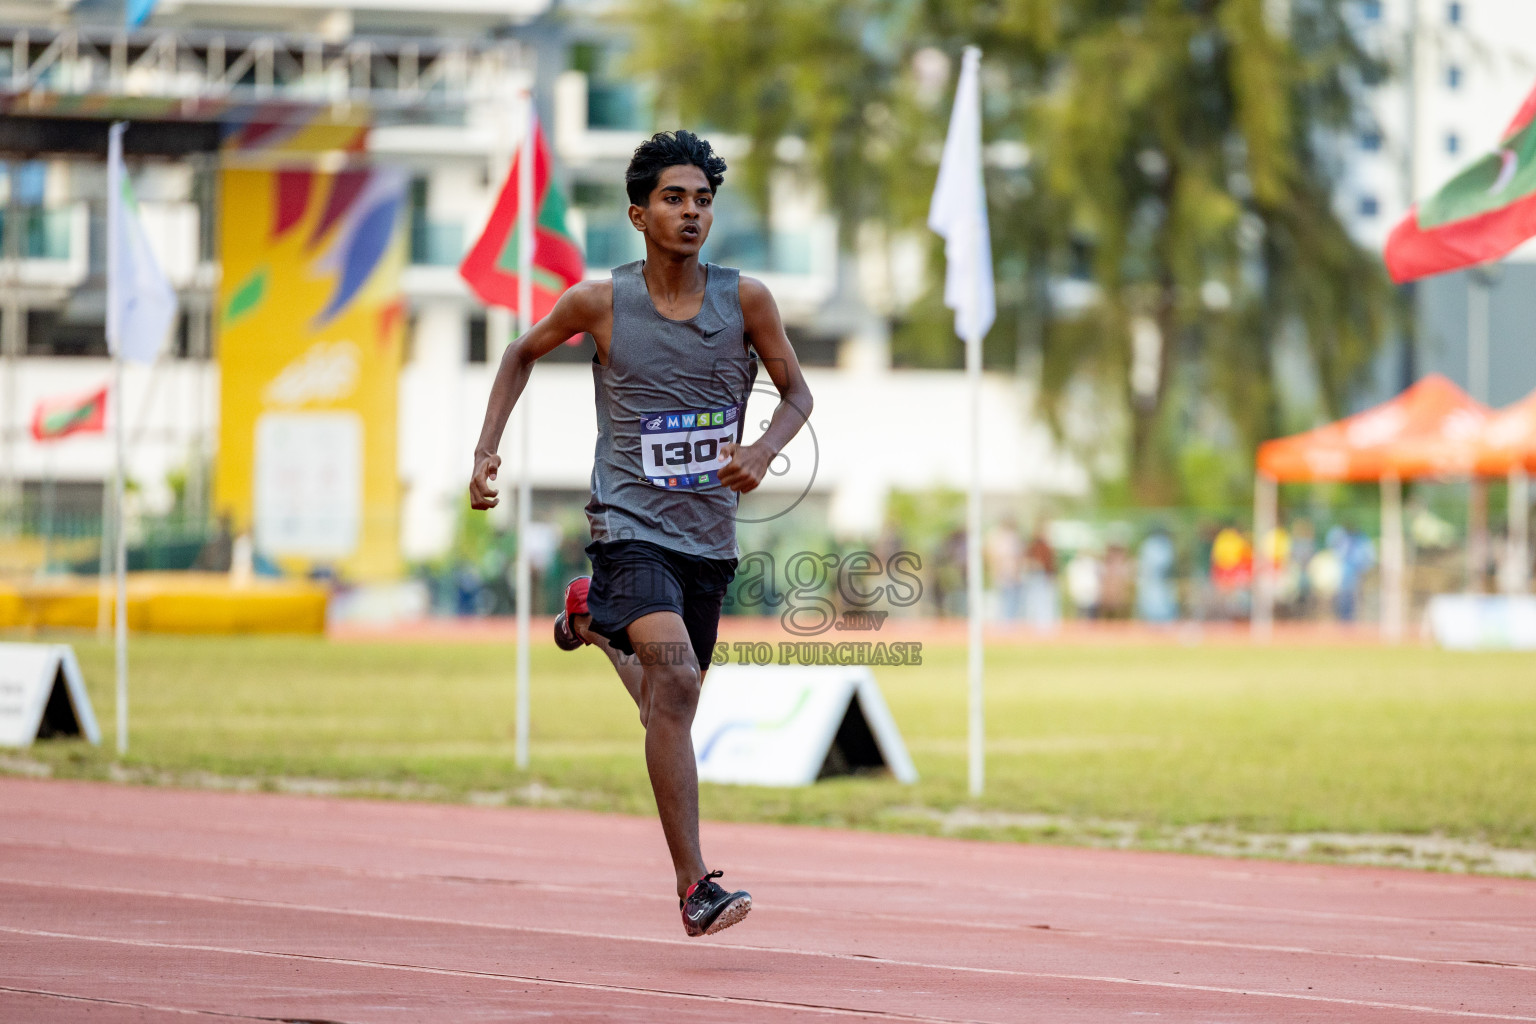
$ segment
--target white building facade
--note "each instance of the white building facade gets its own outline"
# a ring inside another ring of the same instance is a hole
[[[1493,151],[1525,98],[1536,88],[1536,5],[1526,0],[1349,0],[1361,38],[1393,67],[1393,77],[1367,92],[1372,122],[1360,125],[1354,137],[1343,141],[1343,176],[1338,197],[1340,212],[1360,242],[1378,251],[1411,204],[1428,197],[1472,163]],[[1443,275],[1415,285],[1413,299],[1418,315],[1418,335],[1411,347],[1386,354],[1377,390],[1389,393],[1430,372],[1443,372],[1485,402],[1503,406],[1536,388],[1536,350],[1529,325],[1536,321],[1536,245],[1527,244],[1490,270]],[[1486,354],[1480,349],[1484,330],[1488,340]]]
[[[401,280],[409,317],[409,343],[400,381],[399,473],[404,488],[400,546],[407,561],[433,560],[448,549],[465,503],[465,488],[496,359],[506,338],[459,278],[456,266],[488,214],[520,127],[508,98],[531,83],[571,208],[569,226],[586,253],[590,277],[644,254],[639,237],[627,223],[622,181],[629,155],[650,129],[643,94],[613,71],[623,44],[604,23],[552,9],[547,0],[443,0],[430,10],[395,0],[237,2],[233,0],[164,0],[136,40],[174,32],[207,49],[209,32],[251,42],[270,32],[334,47],[365,38],[397,49],[417,39],[463,39],[480,47],[461,59],[473,63],[498,41],[512,40],[515,54],[498,88],[465,91],[464,106],[453,117],[381,117],[369,136],[370,156],[410,170],[411,261]],[[889,493],[964,486],[957,444],[969,401],[960,373],[892,369],[882,317],[922,288],[922,250],[909,246],[877,275],[887,288],[852,303],[865,314],[849,327],[849,295],[837,295],[836,224],[807,189],[795,188],[795,140],[782,145],[784,187],[766,231],[727,182],[705,257],[761,278],[774,293],[818,399],[812,429],[785,458],[795,466],[765,483],[765,492],[796,495],[840,536],[872,536],[880,530]],[[110,376],[101,334],[104,171],[98,159],[32,147],[23,92],[9,95],[0,122],[6,211],[22,225],[0,271],[6,340],[0,388],[0,471],[21,503],[35,506],[46,487],[82,516],[97,506],[111,466],[110,445],[97,435],[39,445],[26,432],[31,411],[44,398],[91,391]],[[218,335],[209,314],[219,281],[215,152],[176,153],[172,145],[156,158],[130,162],[151,241],[181,295],[184,316],[160,366],[128,373],[129,472],[142,510],[205,512],[208,474],[217,471]],[[536,432],[529,469],[536,496],[574,505],[584,501],[595,430],[589,343],[558,352],[536,368],[527,398],[534,424],[560,422],[558,437]],[[1026,383],[1001,375],[987,382],[983,400],[989,430],[984,486],[994,500],[1086,492],[1087,473],[1055,446]],[[45,33],[88,23],[94,8],[5,4],[13,26],[0,54],[15,50],[17,32]],[[110,53],[116,27],[97,27],[102,53]],[[741,152],[739,141],[714,139],[728,160]],[[503,452],[514,469],[517,449],[510,431]]]

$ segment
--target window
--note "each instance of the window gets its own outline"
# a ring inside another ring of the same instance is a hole
[[[1450,24],[1455,25],[1461,25],[1463,18],[1463,4],[1459,2],[1452,2],[1447,4],[1447,19]]]
[[[207,345],[209,341],[209,328],[207,310],[202,308],[191,308],[187,303],[183,302],[176,318],[175,328],[168,348],[177,359],[202,358],[197,350]]]
[[[69,258],[73,212],[69,207],[52,208],[33,206],[21,206],[16,209],[18,227],[21,235],[20,254],[24,259],[64,260]],[[0,250],[3,246],[10,210],[0,210]]]
[[[1367,129],[1361,133],[1359,143],[1361,150],[1369,152],[1376,152],[1382,150],[1383,140],[1380,132],[1373,129]]]
[[[1447,68],[1446,75],[1446,83],[1448,88],[1454,90],[1460,89],[1463,83],[1464,77],[1463,70],[1457,65],[1452,65]]]
[[[1448,132],[1445,138],[1445,148],[1447,153],[1453,155],[1458,154],[1460,147],[1460,142],[1458,134],[1454,132]]]
[[[483,364],[488,361],[487,328],[487,318],[482,315],[472,315],[467,321],[467,362],[474,364]]]
[[[36,356],[105,357],[108,353],[105,339],[104,314],[104,293],[91,297],[101,300],[100,309],[90,300],[68,305],[61,309],[31,309],[26,312],[26,355]]]
[[[1362,0],[1361,7],[1361,13],[1363,18],[1367,21],[1380,21],[1382,13],[1382,5],[1380,0]]]
[[[1373,218],[1379,215],[1379,200],[1373,195],[1364,195],[1359,200],[1358,207],[1359,215],[1364,218]]]
[[[587,126],[593,129],[638,130],[649,124],[644,96],[622,71],[621,63],[624,54],[600,42],[588,40],[574,43],[568,53],[568,67],[587,75]]]
[[[461,223],[434,221],[429,214],[430,202],[429,198],[430,184],[428,178],[419,176],[411,179],[409,191],[410,257],[412,264],[431,266],[452,266],[458,264],[466,248],[464,241],[464,227]]]

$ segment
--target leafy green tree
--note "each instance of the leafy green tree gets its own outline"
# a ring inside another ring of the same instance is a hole
[[[1056,60],[1058,84],[1046,95],[1038,139],[1044,158],[1044,185],[1070,209],[1069,230],[1092,247],[1092,275],[1103,297],[1087,321],[1100,344],[1086,344],[1081,330],[1046,330],[1047,378],[1064,381],[1085,361],[1095,360],[1120,384],[1130,419],[1129,453],[1134,494],[1143,501],[1175,500],[1177,450],[1191,416],[1207,398],[1217,401],[1247,447],[1280,426],[1274,357],[1284,331],[1301,325],[1329,411],[1337,412],[1386,332],[1394,298],[1376,257],[1354,245],[1335,213],[1328,150],[1358,117],[1359,82],[1382,71],[1359,48],[1338,3],[1297,1],[1283,27],[1270,21],[1278,6],[1259,0],[1150,0],[1100,5],[1099,15],[1072,30]]]
[[[668,116],[728,129],[750,140],[744,171],[750,192],[764,209],[779,139],[793,134],[806,142],[809,168],[839,219],[841,244],[849,250],[864,223],[911,229],[921,225],[952,95],[954,59],[967,42],[982,46],[987,140],[1008,144],[987,171],[1000,309],[986,348],[988,365],[1015,365],[1018,353],[1038,353],[1042,385],[1058,410],[1072,382],[1088,377],[1116,396],[1127,425],[1126,451],[1132,494],[1146,504],[1182,500],[1178,455],[1187,437],[1217,410],[1243,453],[1281,427],[1274,356],[1289,331],[1306,340],[1326,410],[1336,414],[1390,328],[1395,300],[1377,257],[1353,244],[1336,214],[1330,154],[1337,141],[1360,127],[1362,87],[1386,70],[1361,49],[1337,0],[898,0],[659,0],[636,7],[637,67],[663,84]],[[937,272],[932,292],[914,305],[908,330],[897,335],[918,362],[943,365],[961,358],[939,304]],[[1052,283],[1075,276],[1091,281],[1092,300],[1081,310],[1054,310]]]
[[[932,120],[914,113],[902,84],[908,22],[892,3],[872,0],[655,0],[637,4],[631,16],[636,30],[635,66],[665,86],[658,89],[661,118],[727,130],[748,140],[750,147],[741,167],[744,186],[761,211],[766,212],[778,144],[787,135],[804,141],[806,164],[839,218],[840,244],[851,250],[859,225],[871,220],[910,224],[915,214],[896,155],[909,153],[919,134],[932,131]]]

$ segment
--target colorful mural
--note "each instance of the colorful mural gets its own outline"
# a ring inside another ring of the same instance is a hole
[[[399,573],[396,408],[404,323],[398,280],[406,255],[403,223],[406,177],[401,170],[361,165],[324,173],[307,165],[269,169],[225,168],[221,188],[222,262],[218,326],[221,397],[220,447],[214,487],[217,508],[231,516],[238,531],[251,531],[257,551],[298,572],[326,566],[356,580],[388,579]]]

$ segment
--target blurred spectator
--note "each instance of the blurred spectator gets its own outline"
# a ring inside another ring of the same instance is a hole
[[[1024,613],[1026,620],[1037,629],[1054,630],[1060,618],[1060,599],[1057,581],[1057,571],[1055,554],[1042,528],[1036,531],[1026,551],[1025,558]]]
[[[1328,548],[1335,553],[1340,565],[1340,580],[1338,592],[1335,598],[1335,610],[1339,621],[1353,622],[1357,615],[1360,592],[1365,574],[1375,563],[1374,546],[1368,537],[1341,526],[1335,526],[1329,532],[1327,538]]]
[[[1422,499],[1416,498],[1410,503],[1407,515],[1409,539],[1418,550],[1442,551],[1455,548],[1457,540],[1457,528],[1451,523],[1437,516],[1425,507]]]
[[[481,579],[474,567],[466,563],[461,563],[455,567],[452,577],[454,586],[454,614],[458,616],[474,616],[482,613],[479,597],[482,589]]]
[[[1200,526],[1194,554],[1193,579],[1194,593],[1192,603],[1195,619],[1204,620],[1214,617],[1216,609],[1213,564],[1212,558],[1215,540],[1220,528],[1206,522]]]
[[[255,549],[251,535],[247,532],[234,537],[231,542],[231,561],[229,570],[232,585],[236,587],[245,587],[251,583],[255,570]]]
[[[232,517],[226,513],[219,516],[215,533],[209,537],[197,555],[191,568],[199,571],[230,572],[234,559],[234,540]]]
[[[961,616],[965,614],[964,604],[966,589],[966,575],[967,553],[965,532],[957,527],[946,538],[941,548],[934,573],[933,596],[938,616]]]
[[[1261,567],[1267,567],[1275,607],[1287,608],[1294,599],[1296,586],[1291,557],[1291,535],[1285,527],[1278,524],[1259,540],[1254,556],[1254,570],[1255,576]]]
[[[1014,621],[1020,617],[1023,591],[1023,560],[1022,541],[1012,516],[1006,517],[991,530],[986,539],[985,553],[988,573],[999,599],[999,614],[1004,621]]]
[[[1289,602],[1292,615],[1297,618],[1306,618],[1311,614],[1312,588],[1308,567],[1317,550],[1314,526],[1308,518],[1294,520],[1291,530],[1290,556],[1287,571],[1286,589],[1290,596]]]
[[[1308,561],[1305,573],[1309,586],[1319,602],[1337,608],[1336,599],[1340,591],[1344,575],[1343,564],[1339,554],[1329,545],[1320,550]]]
[[[1079,618],[1092,619],[1098,617],[1102,593],[1102,567],[1099,559],[1087,548],[1076,551],[1066,567],[1066,590]]]
[[[1135,569],[1125,543],[1115,542],[1108,545],[1102,567],[1100,613],[1103,618],[1122,620],[1131,617]]]
[[[1176,553],[1172,539],[1166,531],[1159,527],[1154,529],[1141,543],[1137,554],[1136,604],[1137,616],[1144,621],[1155,623],[1166,623],[1176,620],[1179,605],[1173,583]]]
[[[1247,599],[1252,578],[1253,550],[1248,538],[1233,526],[1227,526],[1220,531],[1213,540],[1211,552],[1211,578],[1219,611],[1222,617],[1234,619],[1247,615]]]

